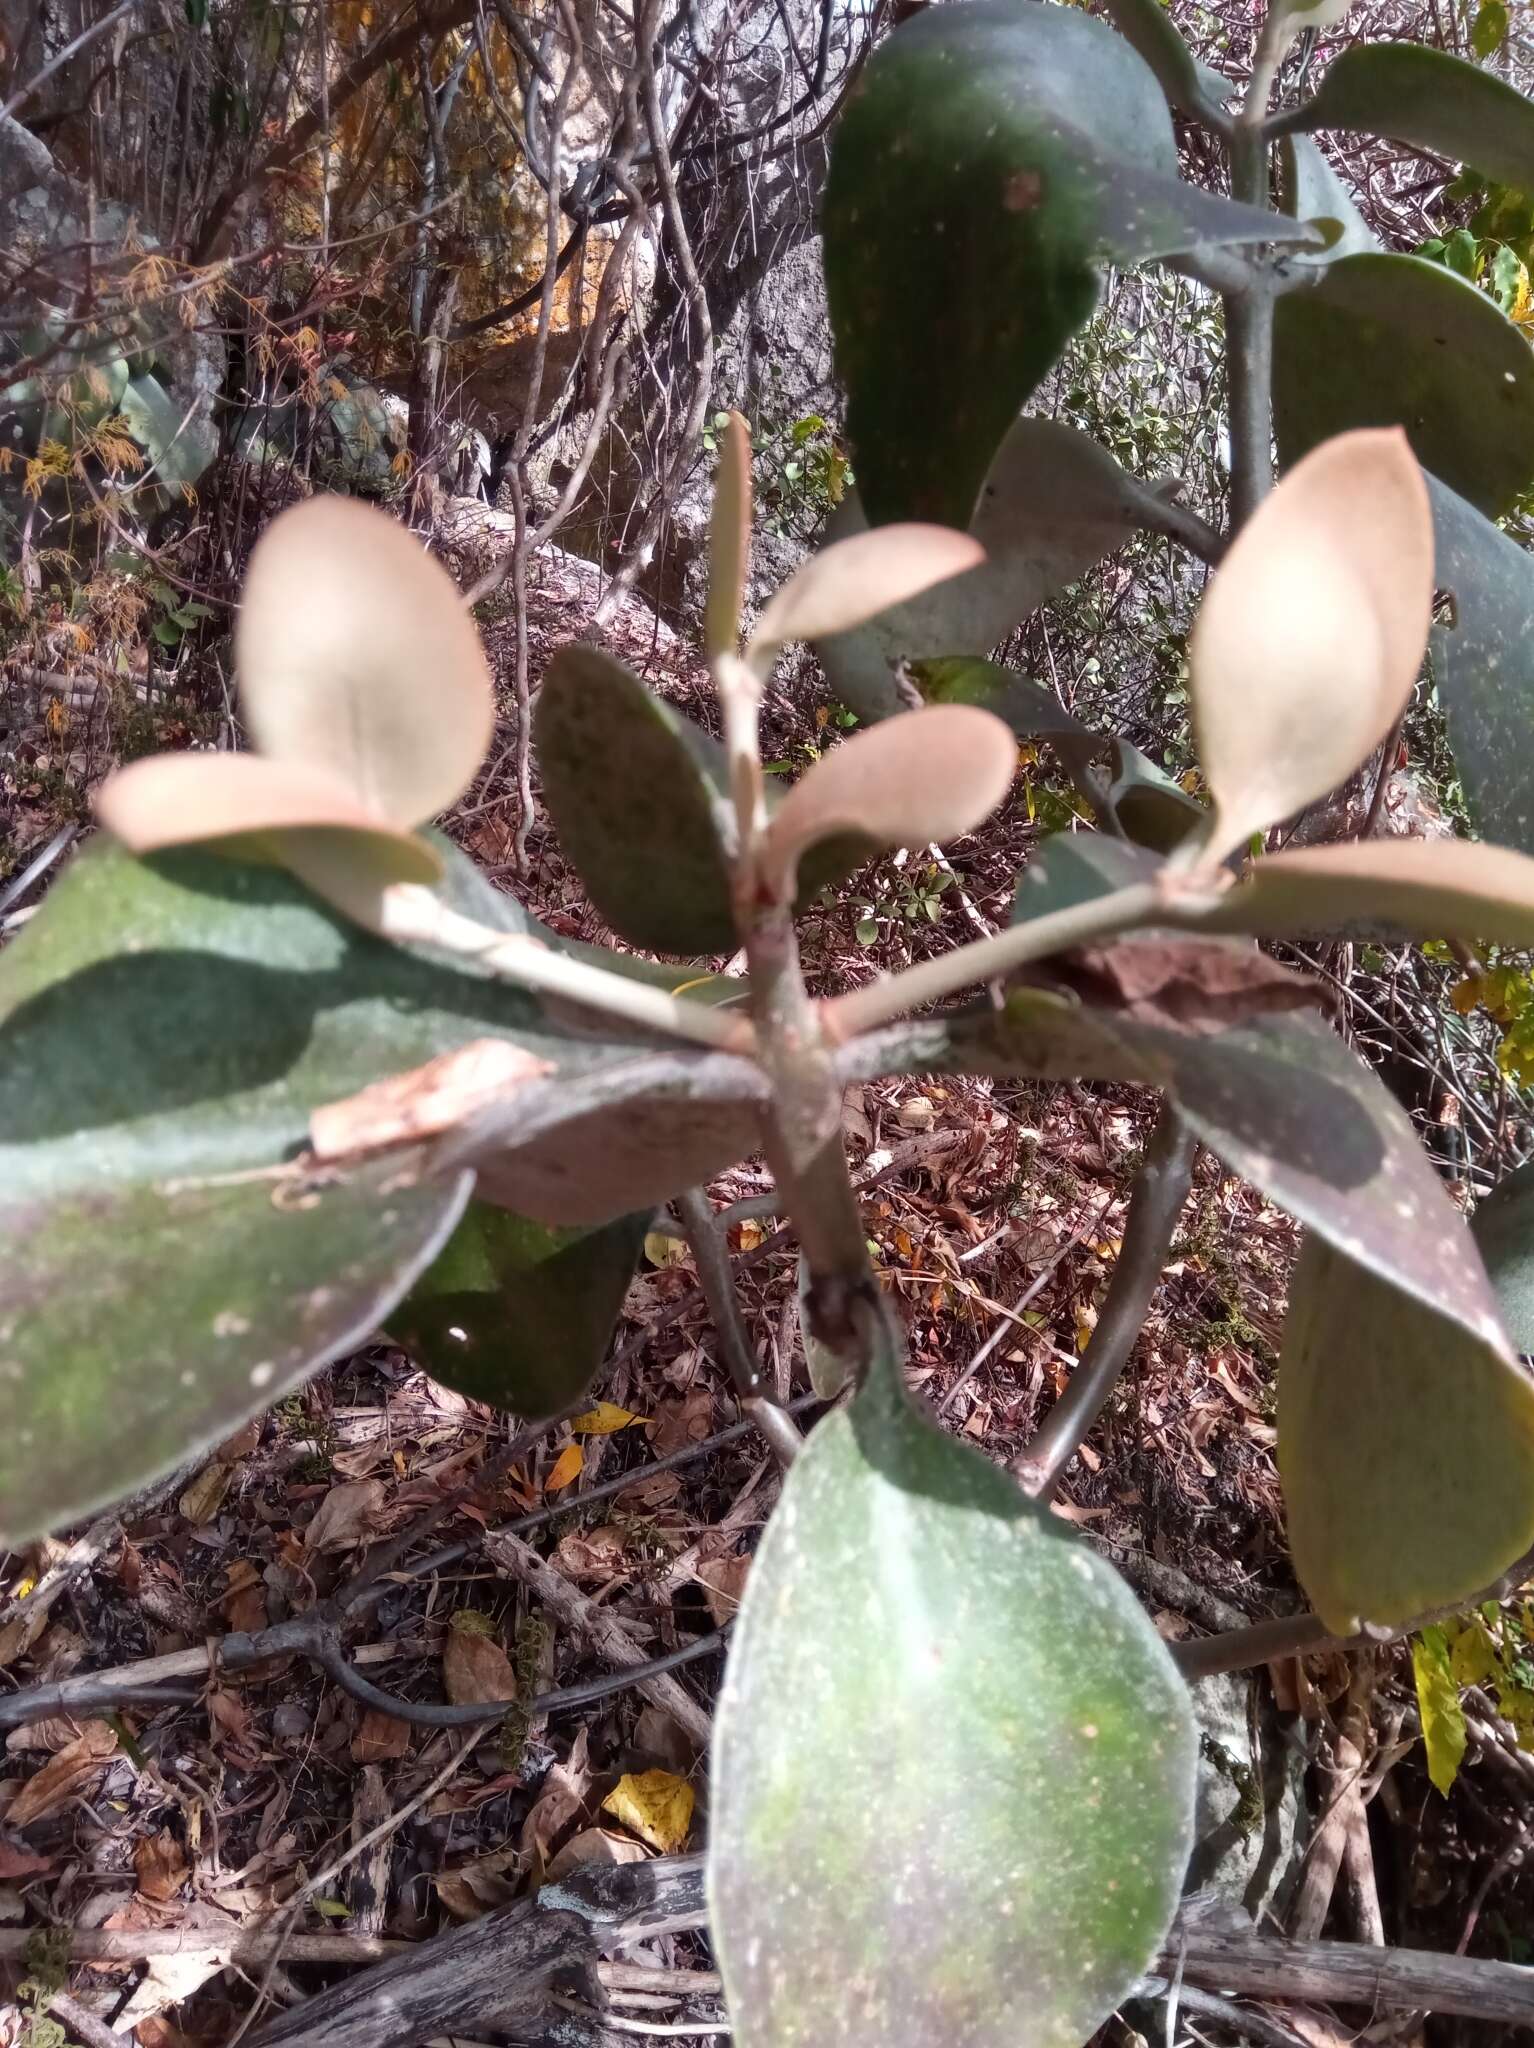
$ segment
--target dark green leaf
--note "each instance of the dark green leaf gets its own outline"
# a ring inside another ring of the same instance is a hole
[[[987,561],[856,629],[820,640],[816,646],[832,694],[866,720],[888,716],[901,707],[891,666],[895,661],[988,654],[1023,619],[1144,525],[1156,525],[1165,512],[1161,501],[1086,436],[1054,421],[1021,419],[1009,430],[990,467],[969,530],[986,551]],[[830,520],[826,537],[832,541],[867,529],[858,494],[849,492]]]
[[[530,1418],[556,1414],[584,1392],[599,1368],[643,1241],[648,1214],[629,1216],[592,1231],[553,1229],[479,1201],[472,1201],[435,1262],[388,1317],[389,1334],[433,1377],[463,1394]]]
[[[1380,253],[1346,256],[1327,267],[1312,285],[1285,294],[1275,307],[1274,404],[1279,450],[1287,466],[1330,437],[1358,427],[1402,426],[1421,464],[1492,517],[1506,510],[1534,476],[1534,358],[1524,337],[1484,294],[1438,264],[1414,257]]]
[[[1115,775],[1109,791],[1110,806],[1121,830],[1136,844],[1167,854],[1194,830],[1208,822],[1208,811],[1137,749],[1124,740],[1114,740]]]
[[[1512,1359],[1495,1314],[1488,1311],[1481,1330],[1430,1312],[1339,1251],[1311,1240],[1293,1280],[1279,1379],[1279,1455],[1295,1571],[1328,1627],[1343,1634],[1369,1623],[1388,1627],[1470,1599],[1534,1543],[1534,1386]]]
[[[726,757],[720,744],[658,697],[620,663],[591,646],[572,644],[560,648],[542,682],[534,711],[534,733],[545,799],[567,856],[603,917],[621,937],[652,950],[690,957],[736,950],[737,943],[727,852],[736,833]],[[844,838],[828,841],[805,859],[800,879],[800,901],[869,858],[873,848]]]
[[[1028,395],[1096,304],[1098,264],[1135,262],[1209,243],[1273,238],[1273,218],[1180,183],[1170,116],[1151,70],[1110,27],[1074,10],[1023,0],[972,0],[917,14],[876,50],[835,134],[822,220],[828,295],[863,508],[873,525],[916,517],[965,528],[998,445]]]
[[[1534,189],[1534,105],[1509,85],[1472,64],[1443,52],[1406,42],[1358,43],[1342,52],[1328,70],[1314,99],[1288,119],[1288,127],[1337,128],[1373,133],[1475,167],[1497,181],[1524,190]]]
[[[895,1359],[882,1359],[849,1410],[826,1418],[791,1469],[749,1578],[716,1722],[709,1878],[711,1925],[741,2048],[856,2042],[916,2048],[1058,2048],[1087,2039],[1150,1961],[1174,1908],[1190,1846],[1195,1739],[1187,1696],[1156,1633],[1118,1576],[982,1457],[943,1434],[909,1404]]]
[[[1534,1355],[1534,1162],[1529,1162],[1501,1181],[1475,1211],[1471,1227],[1485,1263],[1511,1338],[1519,1352]]]
[[[0,1446],[0,1520],[11,1537],[71,1518],[227,1432],[321,1362],[349,1348],[394,1304],[439,1246],[463,1199],[465,1152],[483,1156],[493,1196],[556,1221],[604,1222],[715,1171],[755,1143],[752,1070],[743,1062],[664,1051],[585,1029],[574,1038],[530,997],[473,973],[376,942],[321,906],[284,873],[190,851],[139,863],[103,839],[76,862],[0,961],[0,1225],[9,1252],[0,1275],[0,1363],[10,1427]],[[408,1155],[306,1184],[297,1162],[315,1109],[483,1037],[507,1038],[551,1069],[518,1092],[514,1111],[480,1147],[462,1135],[439,1180],[420,1180]]]
[[[1430,476],[1436,543],[1436,582],[1453,598],[1453,620],[1435,625],[1432,637],[1432,667],[1456,762],[1476,826],[1488,838],[1534,855],[1534,609],[1534,559],[1462,498]]]

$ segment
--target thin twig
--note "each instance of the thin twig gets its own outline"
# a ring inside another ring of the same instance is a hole
[[[777,1403],[762,1374],[736,1294],[727,1247],[706,1191],[694,1187],[675,1197],[675,1208],[692,1249],[703,1293],[714,1321],[722,1352],[744,1414],[754,1422],[781,1463],[791,1464],[803,1441],[793,1421]]]
[[[1066,1389],[1013,1467],[1027,1491],[1043,1502],[1051,1497],[1064,1471],[1101,1414],[1142,1331],[1191,1183],[1198,1144],[1170,1101],[1164,1103],[1134,1187],[1120,1251],[1095,1328]]]

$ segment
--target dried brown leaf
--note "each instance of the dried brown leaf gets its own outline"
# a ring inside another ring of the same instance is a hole
[[[1196,940],[1149,939],[1109,946],[1078,948],[1049,962],[1047,979],[1068,988],[1095,1007],[1122,1012],[1141,1024],[1194,1032],[1216,1033],[1251,1017],[1330,1003],[1330,996],[1318,981],[1276,962],[1255,946]]]
[[[364,1765],[400,1760],[409,1753],[411,1738],[411,1724],[369,1707],[365,1712],[350,1745],[353,1762]]]
[[[105,1721],[88,1721],[77,1736],[23,1785],[6,1816],[10,1827],[24,1828],[51,1814],[82,1790],[116,1754],[119,1738]]]
[[[373,1084],[353,1096],[314,1110],[310,1120],[310,1145],[317,1161],[348,1160],[451,1132],[471,1116],[524,1084],[555,1071],[553,1064],[501,1038],[476,1040],[410,1071]]]
[[[133,1857],[139,1895],[153,1903],[165,1903],[178,1892],[189,1874],[189,1865],[181,1844],[168,1829],[142,1838],[135,1845]]]
[[[449,1701],[455,1705],[491,1703],[516,1700],[519,1690],[515,1672],[504,1649],[489,1637],[476,1631],[453,1626],[448,1631],[443,1654],[444,1690]]]
[[[311,1551],[352,1549],[376,1534],[385,1498],[385,1488],[379,1480],[361,1480],[330,1488],[305,1533],[306,1547]]]

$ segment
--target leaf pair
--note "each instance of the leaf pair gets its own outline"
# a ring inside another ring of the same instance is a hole
[[[732,884],[735,826],[724,750],[616,661],[592,647],[566,646],[555,656],[538,694],[534,727],[544,795],[564,849],[604,918],[627,939],[655,950],[695,956],[732,950],[738,942]],[[956,706],[933,709],[852,738],[818,760],[772,809],[763,852],[765,873],[779,896],[806,895],[887,847],[920,846],[973,829],[1003,798],[1015,768],[1016,746],[1002,723],[982,710]]]
[[[978,539],[936,524],[907,523],[841,537],[809,558],[769,599],[740,657],[758,684],[765,681],[784,646],[849,631],[976,567],[985,559]],[[705,652],[712,663],[736,657],[748,564],[752,514],[750,434],[740,413],[732,412],[724,435],[710,528],[710,583],[705,615]]]
[[[286,865],[337,904],[366,916],[379,891],[393,882],[435,882],[442,863],[413,829],[457,801],[479,768],[493,727],[493,696],[477,634],[448,576],[398,523],[350,500],[321,497],[288,509],[262,534],[246,577],[235,639],[241,708],[258,755],[168,755],[138,761],[109,778],[95,800],[100,821],[135,853],[203,843],[236,858]]]

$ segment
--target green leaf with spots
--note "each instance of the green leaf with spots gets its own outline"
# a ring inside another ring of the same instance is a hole
[[[614,660],[591,646],[568,645],[558,650],[540,688],[534,712],[534,737],[545,800],[564,851],[603,918],[626,939],[651,950],[687,955],[733,951],[737,943],[728,862],[735,831],[723,749]]]
[[[1440,264],[1411,256],[1363,253],[1339,258],[1314,279],[1279,298],[1275,308],[1273,386],[1275,431],[1286,467],[1329,438],[1355,428],[1401,426],[1422,466],[1491,517],[1506,512],[1534,476],[1534,359],[1526,339],[1486,295]]]
[[[649,1212],[619,1219],[595,1230],[554,1229],[480,1201],[472,1201],[437,1259],[388,1318],[388,1333],[434,1378],[461,1393],[530,1419],[556,1414],[586,1391],[600,1365],[642,1245]]]
[[[0,1394],[7,1421],[0,1443],[0,1543],[11,1545],[74,1520],[206,1450],[306,1379],[317,1366],[362,1344],[450,1231],[471,1186],[469,1174],[401,1185],[401,1164],[394,1160],[309,1186],[196,1172],[83,1181],[46,1192],[10,1186],[0,1207],[7,1256],[0,1288]],[[160,1151],[162,1172],[175,1155]]]
[[[1077,2048],[1118,2003],[1155,1953],[1175,1907],[1191,1842],[1195,1736],[1187,1695],[1164,1646],[1122,1580],[978,1453],[948,1437],[910,1403],[894,1356],[882,1355],[850,1408],[821,1422],[789,1472],[749,1577],[715,1724],[709,1882],[711,1927],[741,2048],[825,2048],[832,2043],[900,2043],[902,2048]]]
[[[1434,625],[1431,644],[1432,671],[1467,800],[1478,829],[1486,838],[1534,855],[1534,796],[1529,769],[1534,747],[1534,563],[1528,552],[1434,476],[1428,478],[1435,525],[1436,581],[1452,597],[1452,614]]]
[[[970,0],[916,14],[875,50],[835,132],[823,211],[824,262],[838,369],[846,386],[859,493],[871,524],[914,518],[965,528],[998,445],[1028,396],[1098,301],[1098,269],[1213,244],[1273,239],[1274,217],[1180,183],[1170,113],[1151,69],[1108,25],[1075,10],[1024,0]]]
[[[1306,1243],[1292,1285],[1279,1374],[1278,1451],[1295,1571],[1328,1628],[1346,1634],[1367,1623],[1393,1628],[1434,1609],[1467,1603],[1534,1544],[1534,1386],[1511,1354],[1489,1293],[1480,1326],[1432,1312],[1343,1253],[1312,1238]],[[1485,1286],[1473,1249],[1468,1261]]]
[[[1534,189],[1534,104],[1500,78],[1450,54],[1407,42],[1357,43],[1340,54],[1327,71],[1314,98],[1278,124],[1291,130],[1336,128],[1379,135],[1475,168],[1497,182],[1524,190]]]
[[[104,839],[76,860],[0,960],[0,1354],[8,1427],[0,1443],[0,1525],[12,1539],[82,1514],[217,1439],[374,1326],[436,1253],[466,1194],[465,1167],[481,1164],[494,1197],[556,1221],[605,1222],[716,1171],[754,1146],[757,1081],[748,1063],[599,1035],[587,1015],[577,1035],[530,997],[462,967],[386,945],[348,925],[284,873],[191,850],[140,863]],[[518,1091],[510,1120],[473,1143],[307,1182],[297,1164],[313,1110],[484,1037],[509,1039],[549,1069]],[[459,901],[483,887],[454,855],[447,886]]]
[[[1476,1209],[1470,1228],[1482,1255],[1512,1341],[1520,1353],[1534,1354],[1534,1161],[1528,1162],[1503,1179]]]

